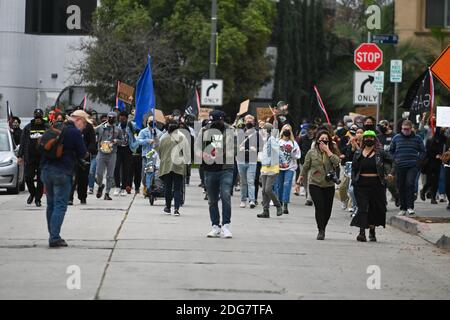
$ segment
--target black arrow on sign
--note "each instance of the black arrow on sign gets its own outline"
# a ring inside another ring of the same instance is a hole
[[[212,89],[216,89],[218,86],[218,84],[216,83],[212,83],[212,84],[207,90],[207,96],[209,97],[210,90]]]
[[[361,85],[361,93],[364,93],[366,84],[369,82],[372,84],[374,81],[375,80],[373,76],[369,75],[368,77],[369,78],[364,81],[363,82]]]

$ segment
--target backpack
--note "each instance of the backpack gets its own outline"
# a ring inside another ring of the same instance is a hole
[[[50,159],[56,160],[61,158],[63,154],[63,150],[64,148],[63,143],[65,130],[66,128],[64,124],[61,123],[53,125],[48,129],[47,129],[40,139],[38,144],[38,148],[41,154],[46,157]]]

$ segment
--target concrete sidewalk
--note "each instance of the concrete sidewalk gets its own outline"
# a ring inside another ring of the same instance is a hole
[[[220,300],[311,299],[447,299],[450,295],[449,254],[419,238],[388,226],[377,232],[378,243],[359,243],[355,240],[358,230],[349,226],[351,218],[348,213],[340,210],[337,200],[329,225],[325,241],[318,241],[313,208],[304,206],[304,197],[292,197],[291,214],[276,218],[273,208],[271,219],[257,219],[256,215],[262,209],[239,209],[240,196],[238,191],[233,198],[232,228],[233,239],[208,239],[204,236],[210,229],[208,206],[198,185],[198,172],[194,170],[191,185],[187,187],[186,205],[182,208],[180,217],[167,216],[162,213],[163,199],[158,199],[153,207],[142,195],[119,197],[110,202],[90,197],[87,206],[76,205],[70,208],[61,235],[70,243],[68,248],[48,249],[45,209],[26,205],[27,194],[12,196],[0,194],[0,240],[0,299],[216,299]],[[67,271],[73,264],[81,269],[81,290],[69,290],[66,284],[71,275]],[[370,290],[367,285],[371,265],[380,269],[380,290]],[[393,214],[398,211],[390,204]]]

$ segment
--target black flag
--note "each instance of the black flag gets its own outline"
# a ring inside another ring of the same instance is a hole
[[[200,110],[200,100],[198,92],[195,88],[191,96],[190,100],[186,106],[184,116],[190,116],[196,119],[197,121]]]
[[[425,112],[429,112],[432,111],[432,103],[434,92],[432,77],[431,73],[428,69],[418,77],[412,84],[409,88],[402,107],[410,111],[410,119],[415,122],[417,118],[417,115],[421,115]]]

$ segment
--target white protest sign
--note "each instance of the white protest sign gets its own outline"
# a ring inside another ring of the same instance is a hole
[[[436,118],[436,126],[439,127],[450,127],[450,106],[439,106],[437,107]]]

